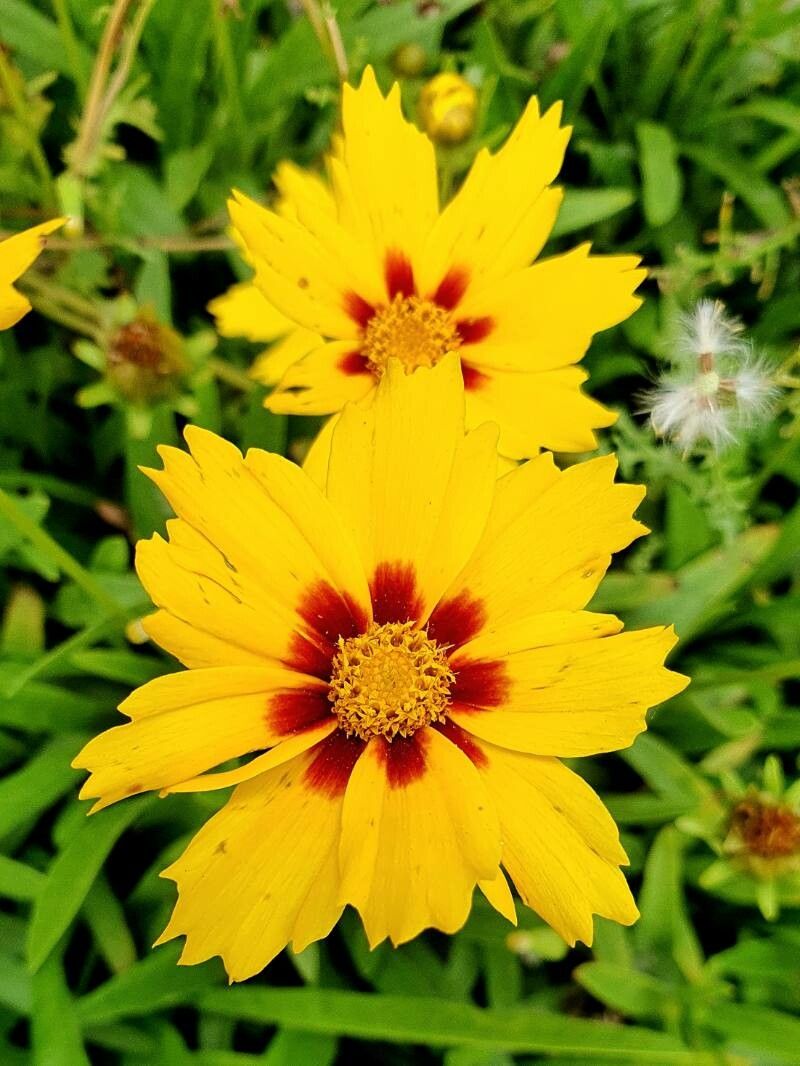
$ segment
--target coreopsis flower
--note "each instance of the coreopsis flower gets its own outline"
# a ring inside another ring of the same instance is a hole
[[[163,875],[178,883],[178,904],[159,942],[184,935],[183,963],[196,963],[220,954],[233,981],[259,972],[288,942],[297,951],[328,934],[348,903],[360,912],[370,944],[406,942],[430,926],[452,934],[467,919],[476,884],[500,913],[515,922],[515,906],[508,883],[568,942],[591,941],[593,912],[629,925],[638,915],[620,865],[627,861],[615,825],[591,787],[559,760],[625,747],[645,726],[645,710],[682,689],[686,680],[661,665],[675,638],[663,627],[625,633],[616,617],[584,611],[612,556],[646,530],[632,516],[644,490],[613,483],[616,462],[609,455],[561,472],[547,453],[497,479],[496,427],[485,425],[464,436],[464,396],[457,356],[410,376],[393,360],[368,403],[347,405],[332,432],[328,462],[319,482],[281,456],[254,449],[245,455],[210,431],[186,429],[190,453],[162,447],[163,470],[148,471],[177,513],[164,540],[159,535],[138,544],[136,569],[159,609],[142,621],[147,634],[189,668],[146,683],[120,706],[131,721],[92,739],[74,762],[92,772],[81,793],[101,807],[144,791],[189,792],[236,786],[232,796]],[[235,757],[251,758],[233,770],[210,771]]]
[[[31,266],[45,246],[47,236],[65,223],[66,219],[59,218],[46,222],[17,234],[0,242],[0,329],[7,329],[15,325],[31,308],[30,302],[13,287],[13,283]]]
[[[344,86],[342,132],[328,161],[330,186],[303,172],[294,173],[290,194],[294,218],[262,207],[238,192],[230,204],[231,217],[256,272],[255,281],[269,301],[297,327],[318,335],[322,341],[287,370],[265,404],[275,412],[322,415],[338,412],[347,401],[364,397],[375,388],[391,358],[397,358],[407,373],[437,364],[447,352],[458,353],[467,392],[467,424],[471,427],[490,419],[500,424],[500,452],[512,458],[532,456],[542,447],[577,452],[595,447],[593,429],[611,424],[616,416],[579,391],[586,376],[577,366],[595,333],[627,318],[641,302],[632,294],[644,275],[635,256],[589,256],[589,244],[531,265],[550,234],[563,194],[550,186],[559,170],[571,129],[560,127],[560,104],[541,114],[534,98],[505,144],[495,155],[482,149],[454,199],[440,210],[434,147],[429,138],[402,117],[398,85],[384,98],[369,67],[358,89]]]
[[[718,451],[735,440],[738,431],[763,419],[772,407],[778,391],[767,363],[753,356],[752,349],[742,337],[742,324],[729,316],[720,301],[701,300],[691,314],[682,316],[676,342],[673,366],[645,396],[645,409],[649,411],[651,424],[657,434],[675,442],[687,454],[703,439]]]

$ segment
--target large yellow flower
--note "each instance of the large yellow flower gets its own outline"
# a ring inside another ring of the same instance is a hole
[[[329,160],[330,186],[297,171],[282,192],[292,202],[293,214],[267,210],[238,193],[230,204],[232,220],[256,270],[255,282],[269,301],[296,326],[320,336],[321,342],[287,370],[266,404],[273,412],[327,414],[370,392],[393,356],[409,371],[436,364],[446,352],[458,351],[467,393],[467,423],[470,427],[491,419],[499,424],[501,453],[516,458],[534,455],[540,447],[570,451],[591,449],[596,444],[592,429],[611,424],[615,416],[579,391],[585,375],[577,366],[595,333],[625,319],[640,304],[633,292],[644,275],[635,256],[589,256],[589,244],[531,265],[550,233],[562,198],[562,191],[549,187],[559,171],[570,130],[559,126],[559,104],[541,116],[534,98],[506,143],[494,156],[482,149],[459,192],[443,210],[439,210],[435,156],[430,140],[402,117],[397,84],[384,99],[369,67],[358,89],[344,86],[343,131]]]
[[[45,237],[64,224],[65,219],[61,218],[46,222],[22,232],[0,242],[0,329],[7,329],[15,325],[31,308],[30,302],[13,287],[13,283],[31,266],[46,244]]]
[[[322,482],[278,455],[254,449],[245,455],[213,433],[190,427],[185,434],[191,452],[160,448],[165,469],[148,472],[178,514],[161,536],[138,544],[137,569],[158,610],[143,622],[150,636],[189,668],[146,683],[120,706],[131,721],[92,739],[74,762],[92,772],[81,793],[101,807],[143,791],[192,792],[237,785],[227,805],[208,822],[164,876],[178,882],[179,900],[161,941],[185,934],[184,964],[220,955],[234,981],[256,973],[290,942],[296,951],[329,933],[347,903],[360,912],[370,943],[407,941],[429,926],[453,933],[466,920],[476,884],[501,914],[516,920],[505,869],[523,899],[571,943],[591,940],[593,912],[629,924],[638,914],[619,864],[627,862],[612,819],[588,784],[558,761],[628,746],[645,725],[645,710],[681,690],[686,680],[661,666],[675,636],[663,627],[624,634],[616,617],[584,611],[614,553],[645,531],[631,516],[644,490],[614,483],[615,460],[606,456],[560,473],[548,453],[496,479],[496,427],[485,425],[464,436],[464,397],[457,357],[450,354],[435,368],[408,375],[392,360],[370,403],[347,405],[334,429]],[[234,770],[208,771],[246,753],[252,759]]]

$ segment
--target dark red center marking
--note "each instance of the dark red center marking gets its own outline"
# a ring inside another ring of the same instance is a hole
[[[344,294],[343,301],[343,306],[346,314],[358,324],[362,329],[366,327],[376,312],[376,309],[367,301],[352,290]]]
[[[385,767],[389,787],[393,789],[403,788],[424,776],[426,769],[424,729],[408,738],[397,736],[390,742],[383,739],[377,740],[379,755]]]
[[[470,391],[475,391],[485,386],[490,379],[488,375],[462,360],[461,365],[462,374],[465,390]]]
[[[345,374],[349,376],[354,376],[372,372],[367,358],[359,351],[352,351],[342,356],[338,363],[338,369]]]
[[[467,590],[463,590],[456,596],[448,600],[441,601],[434,610],[430,618],[427,628],[428,635],[442,645],[453,647],[459,647],[475,637],[485,626],[487,615],[483,601],[473,596]]]
[[[488,765],[488,758],[476,741],[469,733],[450,719],[445,720],[433,726],[463,752],[476,767],[480,768]]]
[[[337,730],[314,747],[312,761],[306,769],[303,778],[304,782],[314,790],[334,799],[344,794],[351,774],[355,764],[365,747],[365,743],[357,738],[348,738],[341,730]]]
[[[494,321],[490,316],[476,318],[468,318],[460,320],[456,324],[456,328],[463,344],[465,345],[478,343],[490,335],[494,327]]]
[[[398,562],[379,563],[370,584],[374,621],[379,624],[417,620],[422,610],[422,599],[418,589],[414,565]]]
[[[451,689],[452,706],[460,710],[478,710],[500,706],[507,700],[511,685],[507,672],[506,665],[502,660],[469,662],[455,670],[456,679]]]
[[[452,267],[440,282],[432,297],[435,303],[446,310],[451,311],[457,306],[464,294],[469,283],[469,273],[467,269],[462,267]]]
[[[317,725],[331,715],[332,709],[326,690],[297,689],[281,692],[270,696],[264,719],[270,735],[286,736],[298,733]]]
[[[415,294],[416,289],[412,265],[404,253],[395,249],[387,251],[384,270],[386,287],[389,301],[391,301],[397,296],[409,297]]]
[[[327,582],[317,581],[304,593],[296,609],[299,616],[309,627],[309,633],[294,633],[291,641],[286,663],[301,672],[329,680],[332,660],[339,636],[347,638],[357,635],[366,629],[368,622],[362,610],[350,597],[339,593]]]

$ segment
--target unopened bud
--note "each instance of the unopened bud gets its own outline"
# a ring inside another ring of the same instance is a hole
[[[412,42],[404,44],[397,48],[392,57],[392,66],[394,71],[398,76],[407,77],[417,77],[423,73],[428,61],[428,57],[426,51],[422,45]]]
[[[427,83],[421,93],[419,107],[420,117],[423,127],[432,140],[445,144],[458,144],[467,139],[474,130],[478,103],[477,92],[471,83],[458,74],[445,72],[436,76]]]

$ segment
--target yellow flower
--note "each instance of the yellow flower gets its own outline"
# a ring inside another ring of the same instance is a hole
[[[323,342],[318,333],[298,327],[272,304],[254,281],[236,283],[224,293],[209,302],[207,310],[214,316],[218,333],[223,337],[242,338],[255,342],[266,342],[271,345],[257,357],[250,371],[252,377],[263,384],[273,386],[279,382],[288,368]],[[328,197],[327,191],[321,180],[312,174],[305,174],[291,163],[281,162],[276,170],[274,182],[280,194],[276,209],[285,218],[296,218],[291,192],[297,182],[301,182],[307,193],[315,194],[318,200]],[[245,258],[250,261],[246,248],[234,230],[234,235]]]
[[[267,210],[238,193],[230,204],[232,220],[256,270],[255,281],[269,301],[295,325],[319,335],[323,341],[286,371],[266,405],[276,413],[330,414],[373,390],[390,357],[398,358],[407,372],[437,363],[446,352],[458,351],[467,392],[467,424],[471,427],[490,419],[500,424],[502,454],[515,458],[531,456],[541,447],[575,452],[595,446],[594,428],[612,424],[615,416],[579,391],[585,375],[577,366],[595,333],[625,319],[640,304],[633,291],[644,276],[635,256],[590,256],[588,243],[530,266],[549,236],[563,195],[549,186],[559,171],[570,130],[559,127],[560,105],[541,116],[534,98],[504,146],[494,155],[482,149],[459,192],[443,210],[439,209],[435,155],[431,141],[402,117],[397,85],[384,99],[369,67],[358,89],[344,86],[342,133],[329,160],[330,187],[298,170],[284,191],[292,203],[293,217]]]
[[[60,218],[46,222],[22,232],[0,242],[0,329],[7,329],[15,325],[31,308],[30,302],[13,287],[13,283],[31,266],[46,244],[45,237],[65,223],[66,219]]]
[[[500,913],[515,922],[515,908],[504,870],[524,900],[569,942],[591,941],[593,912],[629,925],[638,913],[618,864],[627,862],[615,825],[593,790],[559,760],[625,747],[645,726],[645,710],[682,689],[686,680],[661,666],[675,636],[662,627],[624,634],[617,618],[584,611],[614,553],[646,531],[631,515],[643,496],[642,488],[613,484],[616,461],[606,456],[560,473],[548,453],[496,479],[496,426],[485,425],[464,436],[464,396],[456,355],[411,376],[392,360],[369,403],[347,405],[334,429],[322,482],[278,455],[252,448],[246,455],[212,433],[191,426],[185,433],[190,452],[161,447],[164,469],[148,472],[177,513],[164,540],[158,535],[138,545],[137,572],[159,609],[142,621],[149,636],[189,668],[143,685],[119,709],[132,720],[91,740],[74,763],[92,772],[81,793],[101,807],[149,789],[172,794],[237,786],[226,806],[208,822],[164,876],[177,882],[179,899],[161,941],[185,934],[184,964],[220,955],[233,981],[258,973],[288,942],[297,951],[328,934],[348,903],[359,911],[370,943],[407,941],[431,926],[452,934],[467,918],[476,884]],[[207,772],[247,753],[253,758],[234,770]]]

